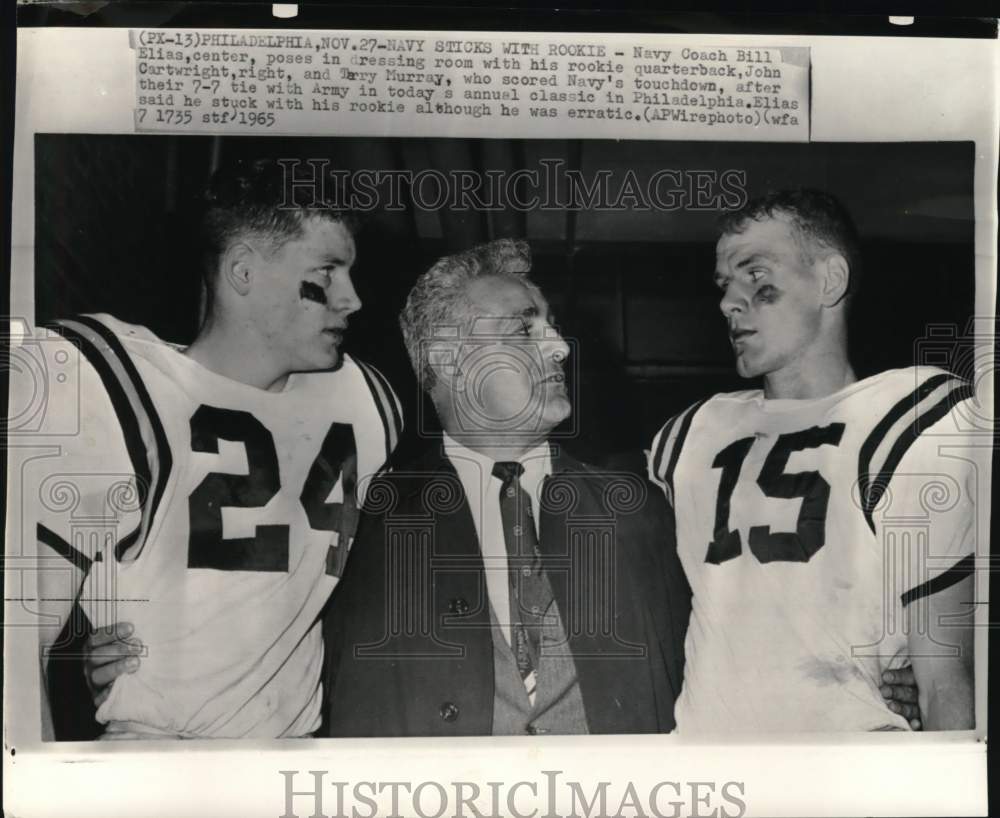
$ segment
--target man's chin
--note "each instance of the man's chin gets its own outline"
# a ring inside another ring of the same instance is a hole
[[[337,349],[330,352],[326,352],[314,356],[303,369],[303,371],[321,371],[337,369],[340,367],[343,361],[343,357]]]
[[[736,366],[737,374],[741,377],[747,379],[755,378],[762,374],[762,369],[749,360],[746,355],[742,355],[736,358]]]
[[[339,369],[343,362],[343,356],[337,350],[333,355],[329,356],[330,362],[325,368],[328,369]]]
[[[546,433],[551,431],[563,422],[569,418],[572,412],[572,406],[567,396],[558,396],[556,397],[549,397],[546,404],[543,423]]]

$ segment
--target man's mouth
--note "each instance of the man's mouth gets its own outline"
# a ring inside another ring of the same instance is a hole
[[[731,341],[734,345],[739,343],[748,337],[756,334],[756,331],[744,328],[731,328],[729,334]]]
[[[346,325],[345,327],[332,327],[324,329],[322,332],[334,341],[334,342],[339,343],[343,340],[344,333],[346,329]]]
[[[552,373],[540,382],[544,384],[554,384],[565,385],[565,377],[564,373]]]

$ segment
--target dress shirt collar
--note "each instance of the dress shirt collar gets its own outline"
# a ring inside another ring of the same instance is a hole
[[[477,451],[470,449],[444,432],[443,439],[443,451],[458,473],[468,496],[475,494],[482,496],[483,490],[492,485],[489,481],[494,479],[499,484],[499,479],[492,476],[494,460]],[[524,466],[524,472],[521,478],[521,485],[537,506],[542,481],[552,473],[552,458],[549,442],[544,442],[515,459]],[[480,492],[473,491],[476,486],[480,486]]]

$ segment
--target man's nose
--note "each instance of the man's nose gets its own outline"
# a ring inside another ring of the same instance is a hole
[[[728,318],[746,311],[747,305],[746,299],[736,286],[731,285],[726,290],[720,300],[719,307],[724,316]]]
[[[570,352],[570,348],[568,344],[557,329],[551,325],[546,325],[545,334],[546,353],[555,361],[560,364],[564,363],[568,357]]]
[[[332,308],[337,311],[347,314],[351,314],[358,311],[363,305],[356,291],[349,275],[345,274],[331,282],[329,301]]]

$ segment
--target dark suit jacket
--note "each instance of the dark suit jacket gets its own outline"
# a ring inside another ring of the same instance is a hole
[[[483,563],[473,519],[456,471],[438,450],[376,479],[368,490],[366,506],[343,578],[334,593],[324,624],[327,657],[325,734],[336,736],[490,735],[494,697],[493,645]],[[658,489],[632,474],[600,472],[565,455],[557,455],[540,503],[540,548],[575,663],[589,730],[593,733],[667,732],[674,727],[673,705],[683,679],[683,644],[690,608],[690,593],[676,554],[669,508]]]

